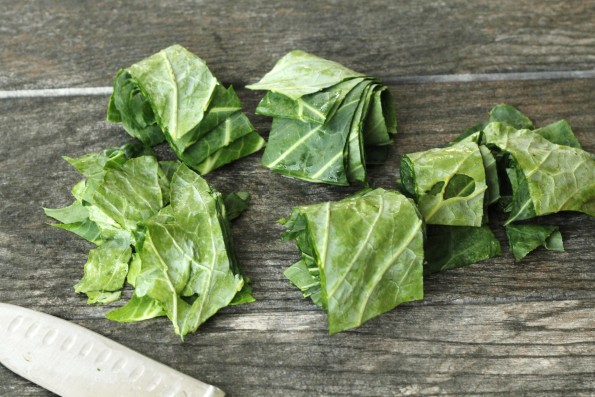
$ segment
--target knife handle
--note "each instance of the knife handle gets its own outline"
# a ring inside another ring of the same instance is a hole
[[[16,373],[63,397],[100,396],[127,396],[206,397],[222,397],[226,394],[221,390],[192,378],[85,328],[50,315],[8,304],[0,303],[0,362]]]

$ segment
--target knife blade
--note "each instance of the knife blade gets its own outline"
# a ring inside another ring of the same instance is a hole
[[[0,363],[17,374],[63,397],[106,396],[223,397],[225,393],[214,386],[201,382],[85,328],[50,315],[10,304],[0,303]]]

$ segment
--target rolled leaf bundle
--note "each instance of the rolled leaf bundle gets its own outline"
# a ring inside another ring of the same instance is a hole
[[[90,253],[84,268],[84,276],[75,287],[75,292],[87,294],[89,303],[107,304],[119,299],[126,281],[135,288],[131,299],[126,305],[107,314],[108,318],[116,321],[131,322],[166,315],[173,323],[175,332],[181,336],[194,331],[208,318],[227,305],[252,301],[249,286],[242,275],[233,248],[227,212],[237,216],[247,205],[248,197],[246,193],[231,194],[225,198],[196,173],[177,161],[160,162],[140,143],[67,160],[87,178],[73,188],[74,204],[61,209],[46,209],[46,214],[63,223],[56,226],[69,230],[97,245]]]
[[[113,93],[109,102],[107,120],[113,122],[120,123],[129,134],[147,145],[152,146],[166,140],[181,161],[202,174],[255,152],[264,146],[264,141],[254,129],[247,117],[242,113],[240,101],[232,87],[224,88],[212,74],[203,60],[178,45],[173,45],[125,69],[121,69],[115,77]]]
[[[295,50],[290,52],[278,61],[272,70],[257,83],[246,87],[250,89],[269,91],[257,106],[256,113],[273,117],[269,140],[262,159],[262,164],[272,170],[288,176],[313,182],[341,185],[366,182],[366,164],[380,164],[386,160],[392,133],[396,133],[397,124],[392,97],[388,89],[375,79],[353,71],[335,62],[323,59],[302,51]]]
[[[294,208],[289,218],[280,221],[286,228],[283,237],[295,241],[301,253],[301,259],[283,272],[287,278],[317,305],[328,313],[329,330],[331,334],[359,326],[368,320],[392,309],[404,302],[423,299],[423,223],[415,206],[409,199],[397,192],[380,189],[366,190],[337,202],[330,202]]]

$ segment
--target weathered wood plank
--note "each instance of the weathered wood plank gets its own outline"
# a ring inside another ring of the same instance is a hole
[[[293,244],[278,241],[281,227],[274,223],[295,205],[342,198],[354,189],[311,184],[278,176],[258,165],[259,155],[244,159],[207,176],[221,191],[246,190],[253,194],[252,208],[234,223],[234,237],[242,266],[253,280],[257,303],[225,309],[181,345],[165,320],[126,325],[109,322],[101,317],[109,308],[86,306],[84,298],[73,293],[72,287],[79,277],[90,245],[64,231],[50,228],[40,206],[58,207],[70,203],[69,188],[80,178],[60,156],[76,156],[126,142],[129,138],[120,127],[104,123],[107,96],[8,100],[0,101],[0,253],[0,300],[39,309],[79,323],[196,377],[220,386],[232,396],[383,395],[487,394],[508,395],[521,391],[528,396],[586,394],[595,389],[595,289],[594,219],[565,213],[551,219],[560,224],[568,252],[557,254],[537,250],[522,263],[515,265],[510,254],[471,267],[429,276],[425,281],[426,300],[398,308],[359,329],[330,337],[326,333],[325,316],[286,282],[281,272],[298,257]],[[400,156],[404,153],[443,145],[465,128],[483,119],[493,103],[506,102],[516,104],[540,125],[566,117],[587,150],[595,151],[595,117],[590,108],[595,99],[595,80],[539,81],[393,85],[399,120],[399,133],[388,164],[371,169],[374,186],[393,187]],[[0,395],[43,396],[51,395],[0,367]],[[270,120],[252,113],[261,94],[239,89],[246,111],[260,132],[266,134]],[[165,148],[158,149],[161,156],[172,156]]]
[[[222,81],[240,83],[255,82],[287,51],[298,48],[313,52],[348,65],[356,70],[380,77],[393,76],[462,73],[542,71],[592,69],[595,61],[595,27],[592,16],[595,12],[595,1],[568,2],[528,0],[476,1],[433,1],[389,2],[378,0],[364,1],[318,1],[296,2],[288,0],[272,2],[250,1],[185,1],[181,2],[135,1],[82,2],[74,0],[43,2],[13,0],[0,3],[2,19],[0,58],[0,89],[11,89],[110,85],[116,71],[174,43],[180,43],[201,56]]]

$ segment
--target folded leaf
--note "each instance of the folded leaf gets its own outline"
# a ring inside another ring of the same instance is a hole
[[[514,159],[516,178],[517,195],[523,194],[525,198],[522,203],[517,204],[518,211],[513,210],[512,214],[508,221],[526,219],[530,217],[531,213],[519,213],[522,208],[533,206],[535,216],[544,215],[562,211],[580,211],[595,217],[595,157],[589,153],[580,149],[556,144],[529,130],[517,130],[502,123],[489,123],[483,131],[485,142],[507,153]],[[525,180],[527,194],[521,189],[525,189]]]
[[[386,158],[386,148],[376,149],[392,142],[390,134],[396,134],[396,119],[391,96],[387,88],[374,79],[351,71],[337,64],[300,51],[292,51],[278,62],[274,69],[257,84],[249,85],[250,89],[269,90],[258,106],[257,113],[274,117],[268,144],[262,159],[263,165],[281,174],[313,182],[343,185],[366,183],[366,156],[370,155],[370,164],[382,163]]]
[[[450,147],[433,149],[422,152],[411,153],[404,156],[401,162],[401,180],[405,189],[417,202],[421,213],[428,224],[434,224],[456,226],[482,226],[484,210],[484,196],[487,189],[486,178],[482,153],[476,143],[470,142],[462,142]]]
[[[561,235],[557,226],[528,224],[511,224],[506,226],[506,231],[511,249],[516,261],[519,261],[528,254],[539,247],[542,246],[549,250],[563,252],[564,248]]]
[[[427,263],[424,266],[424,273],[428,274],[450,269],[467,266],[490,258],[501,254],[501,247],[499,242],[490,229],[486,226],[476,227],[428,225],[426,237],[427,237],[425,255]]]
[[[335,202],[330,202],[294,208],[290,218],[280,221],[286,226],[285,238],[295,239],[304,259],[285,271],[289,279],[308,296],[327,311],[330,334],[356,327],[376,316],[392,309],[401,303],[421,299],[423,295],[423,224],[413,203],[397,192],[376,189]]]
[[[108,110],[108,121],[121,123],[129,134],[139,139],[147,145],[154,145],[166,139],[178,157],[188,165],[203,173],[250,154],[264,146],[264,142],[241,111],[240,101],[232,87],[225,89],[216,79],[202,60],[179,45],[173,45],[117,73]],[[250,145],[240,145],[238,141],[247,135],[251,135]],[[226,150],[217,156],[218,161],[209,160],[211,156],[232,145],[232,150]],[[209,161],[210,167],[203,166],[204,161]]]
[[[266,90],[281,94],[295,100],[305,95],[313,93],[337,84],[347,79],[364,76],[345,67],[338,63],[321,58],[300,50],[295,50],[288,53],[277,62],[272,70],[268,73],[257,83],[247,86],[247,88],[254,90]]]
[[[218,217],[217,201],[218,193],[196,174],[183,165],[173,175],[171,186],[171,207],[167,207],[154,217],[146,221],[146,235],[142,249],[139,253],[142,264],[140,272],[136,278],[136,290],[139,297],[148,296],[158,302],[174,325],[175,332],[182,337],[189,332],[193,332],[207,319],[223,307],[227,306],[245,284],[241,274],[234,274],[225,239],[226,235],[221,222],[228,220]]]

